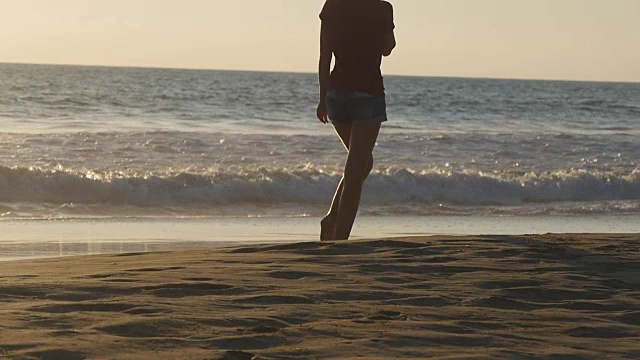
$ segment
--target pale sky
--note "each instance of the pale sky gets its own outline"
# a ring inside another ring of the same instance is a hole
[[[0,0],[0,62],[101,65],[275,71],[314,72],[317,64],[319,23],[318,13],[325,0]],[[396,10],[397,35],[399,46],[393,56],[384,62],[385,74],[470,77],[585,80],[640,81],[640,0],[392,0]]]

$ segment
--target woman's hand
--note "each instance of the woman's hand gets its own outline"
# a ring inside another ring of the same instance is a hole
[[[317,108],[317,119],[324,124],[329,123],[326,100],[328,89],[330,73],[330,69],[333,55],[327,24],[323,21],[321,28],[320,51],[320,56],[318,72],[319,72],[319,85],[320,89],[319,104]]]
[[[317,108],[317,116],[320,122],[324,123],[322,124],[326,124],[329,122],[327,110],[326,102],[321,100]]]

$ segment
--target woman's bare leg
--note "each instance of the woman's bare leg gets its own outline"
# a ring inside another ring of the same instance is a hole
[[[349,238],[359,206],[364,181],[371,170],[372,164],[372,154],[381,125],[379,122],[372,124],[358,124],[352,126],[348,149],[349,151],[343,178],[338,189],[340,193],[336,218],[335,233],[335,240],[346,240]]]
[[[328,214],[322,219],[321,224],[320,240],[324,241],[327,240],[332,240],[335,223],[337,216],[340,199],[343,187],[344,178],[343,176],[338,185],[329,210]],[[349,147],[352,126],[350,124],[346,125],[338,125],[334,124],[334,128],[348,153]]]
[[[332,240],[333,232],[338,213],[344,182],[344,175],[339,183],[332,201],[328,214],[321,220],[321,234],[320,236],[321,240]],[[349,151],[352,125],[334,125],[336,132],[341,140],[347,152]],[[373,167],[373,158],[371,157],[369,161],[365,177],[369,175]]]

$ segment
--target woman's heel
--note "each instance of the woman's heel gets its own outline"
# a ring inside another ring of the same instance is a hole
[[[323,241],[333,241],[335,238],[335,219],[333,216],[327,215],[321,222],[320,240]]]

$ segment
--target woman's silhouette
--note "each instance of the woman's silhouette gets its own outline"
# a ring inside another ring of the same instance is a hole
[[[327,0],[320,16],[322,23],[319,66],[320,100],[317,111],[318,119],[323,123],[331,122],[348,152],[344,173],[336,192],[328,214],[321,222],[321,240],[348,240],[358,209],[364,181],[372,169],[373,161],[372,154],[382,122],[387,121],[384,87],[380,67],[383,56],[389,56],[396,45],[394,33],[393,8],[388,2],[379,0]],[[335,68],[330,72],[331,62],[335,55]]]

